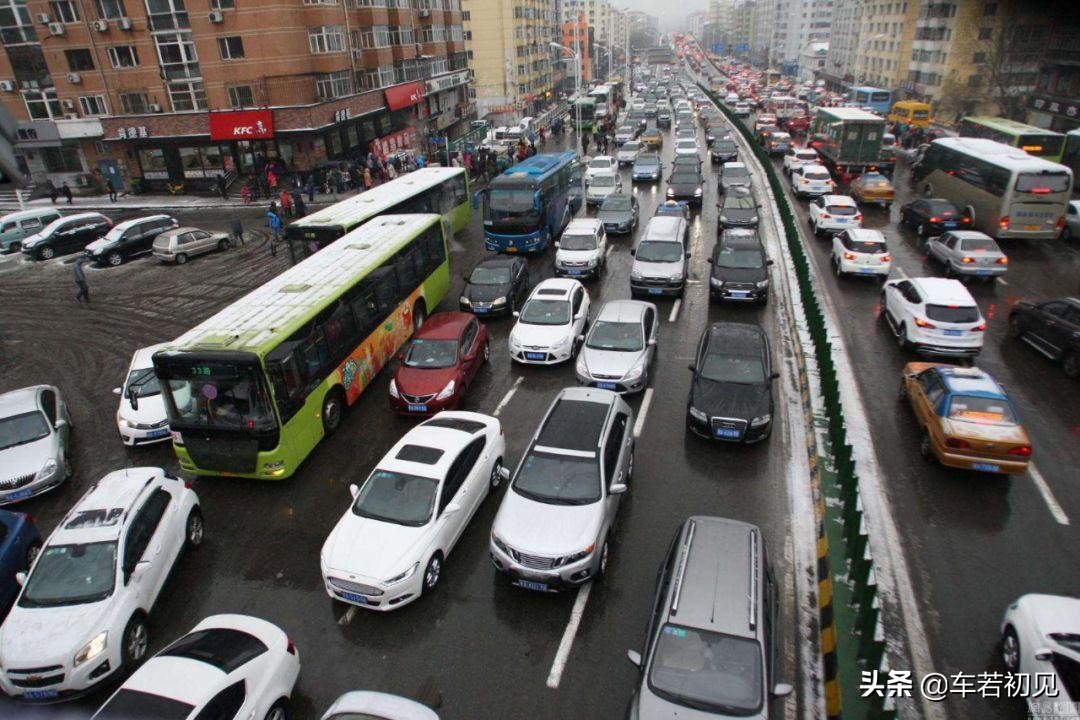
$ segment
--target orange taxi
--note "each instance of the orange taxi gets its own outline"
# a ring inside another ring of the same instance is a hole
[[[878,204],[887,207],[891,205],[895,197],[895,190],[891,181],[881,173],[873,172],[868,172],[851,181],[849,187],[849,195],[859,203],[866,204]]]

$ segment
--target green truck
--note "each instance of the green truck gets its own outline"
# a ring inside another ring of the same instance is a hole
[[[855,177],[877,166],[881,157],[882,141],[885,130],[885,120],[877,115],[855,108],[830,108],[823,107],[818,109],[809,132],[810,144],[818,153],[836,181],[845,186]]]

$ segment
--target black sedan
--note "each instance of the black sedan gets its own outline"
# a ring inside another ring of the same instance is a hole
[[[697,207],[701,207],[704,188],[704,179],[698,165],[679,165],[674,167],[672,172],[667,181],[667,188],[666,197],[670,200],[683,200]]]
[[[731,229],[724,231],[714,247],[713,255],[707,260],[711,266],[710,279],[710,299],[721,301],[754,302],[763,304],[768,301],[769,279],[768,266],[774,262],[768,259],[757,230],[745,229]]]
[[[719,164],[727,162],[734,162],[738,160],[738,150],[737,146],[733,140],[720,138],[711,146],[709,154],[712,164]]]
[[[479,316],[509,314],[521,307],[529,293],[529,275],[526,261],[523,257],[499,255],[482,260],[465,279],[466,283],[459,301],[460,311],[473,313]]]
[[[1022,301],[1014,305],[1009,317],[1010,331],[1013,337],[1024,340],[1037,350],[1053,360],[1061,362],[1064,374],[1071,379],[1080,379],[1080,298],[1074,297],[1036,303]]]
[[[598,213],[598,220],[602,223],[607,234],[629,234],[638,226],[640,210],[636,195],[619,193],[611,195],[604,199]]]
[[[694,363],[690,365],[693,376],[687,407],[687,427],[701,437],[732,442],[751,443],[765,439],[770,434],[773,411],[772,381],[780,376],[772,370],[769,342],[765,332],[756,324],[717,322],[706,328],[700,339]]]
[[[963,229],[971,229],[971,218],[960,211],[954,204],[947,200],[938,198],[921,198],[902,206],[900,216],[900,224],[905,224],[914,229],[921,238],[941,235],[948,230]]]
[[[759,222],[759,205],[753,197],[748,188],[740,187],[735,187],[726,192],[719,203],[718,232],[724,229],[735,227],[756,228]]]

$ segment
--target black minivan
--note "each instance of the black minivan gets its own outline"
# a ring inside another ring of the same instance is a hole
[[[712,255],[708,260],[711,266],[710,279],[710,299],[721,301],[754,302],[765,304],[768,300],[769,288],[768,266],[774,263],[768,259],[756,229],[740,229],[726,229],[717,242]]]
[[[85,253],[90,259],[100,264],[106,264],[116,267],[132,256],[151,252],[154,240],[162,232],[179,227],[178,220],[168,215],[161,214],[136,218],[119,223],[110,229],[107,234],[86,246]]]
[[[33,259],[47,260],[56,256],[81,251],[90,243],[108,232],[113,224],[109,218],[97,212],[86,212],[63,217],[49,224],[38,233],[23,239],[21,250],[23,254]]]

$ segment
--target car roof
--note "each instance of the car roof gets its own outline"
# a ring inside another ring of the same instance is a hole
[[[581,284],[578,281],[567,278],[549,278],[542,281],[535,286],[530,297],[537,297],[542,289],[549,292],[542,293],[546,299],[558,298],[568,298],[571,292]],[[559,295],[553,294],[550,291],[562,291]]]
[[[886,239],[880,230],[869,228],[851,228],[846,231],[849,236],[854,240],[861,242],[866,242],[885,243]]]
[[[464,448],[477,436],[473,433],[459,427],[449,427],[447,423],[433,423],[429,421],[415,427],[406,432],[378,463],[378,468],[430,478],[445,479],[448,473],[450,466]],[[444,420],[454,418],[469,420],[481,423],[486,427],[499,421],[484,415],[462,411],[443,412],[435,417]],[[441,451],[436,457],[425,458],[423,453],[418,453],[413,449],[427,449]]]
[[[747,228],[730,228],[724,230],[719,240],[719,245],[747,248],[746,247],[762,248],[763,244],[761,238],[756,230]]]
[[[574,232],[582,232],[590,234],[597,232],[602,225],[601,221],[597,218],[578,218],[570,221],[564,230],[564,234]],[[615,195],[609,195],[608,198],[615,197]]]
[[[16,221],[24,219],[38,217],[44,214],[58,214],[63,215],[57,209],[49,207],[37,208],[17,211],[0,215],[0,222],[5,221]]]
[[[723,169],[746,168],[746,164],[738,161],[731,161],[723,163]]]
[[[993,241],[993,238],[979,231],[967,230],[951,230],[947,233],[960,239],[980,239]]]
[[[164,214],[156,214],[129,219],[114,225],[113,230],[125,230],[134,225],[146,222],[153,221],[172,220],[171,216]]]
[[[595,317],[594,322],[601,320],[611,322],[624,322],[639,321],[647,309],[655,306],[650,303],[634,300],[613,300],[605,303]]]
[[[589,160],[590,164],[599,160],[603,160],[609,163],[613,162],[613,157],[609,155],[596,155]]]
[[[158,237],[170,237],[198,230],[202,230],[202,228],[191,226],[181,226],[183,227],[174,228],[166,231]],[[204,231],[208,233],[213,231]]]
[[[96,219],[104,219],[108,220],[101,212],[83,212],[64,216],[53,222],[64,222],[73,220]]]
[[[986,372],[976,367],[961,367],[942,365],[935,368],[936,372],[942,379],[951,393],[986,397],[991,398],[1006,398],[1003,388]]]
[[[673,215],[661,215],[659,216],[654,216],[649,222],[644,233],[641,237],[642,240],[654,240],[682,242],[684,239],[676,234],[678,229],[685,223],[685,219],[681,216]]]
[[[0,417],[6,417],[31,411],[37,409],[37,394],[41,389],[51,387],[46,385],[36,385],[6,392],[0,395]]]
[[[710,348],[722,346],[724,354],[751,355],[761,355],[765,350],[765,334],[762,328],[756,324],[733,322],[715,322],[708,326],[704,332],[708,335],[708,344]]]
[[[969,291],[959,280],[953,279],[930,277],[922,277],[920,278],[911,278],[910,282],[921,290],[927,302],[953,304],[965,306],[977,306]]]
[[[463,329],[475,317],[471,314],[458,311],[442,311],[429,316],[420,329],[416,331],[414,337],[424,339],[450,339],[457,340],[461,335]]]
[[[118,537],[127,515],[147,487],[164,476],[164,470],[156,467],[133,467],[110,472],[92,484],[89,489],[61,521],[48,541],[50,545],[86,543],[111,540]]]
[[[513,265],[520,258],[516,257],[499,254],[486,258],[476,265],[476,267],[508,267]]]
[[[554,400],[537,433],[535,447],[582,452],[596,452],[611,408],[619,398],[614,392],[587,387],[569,387],[563,389]]]

